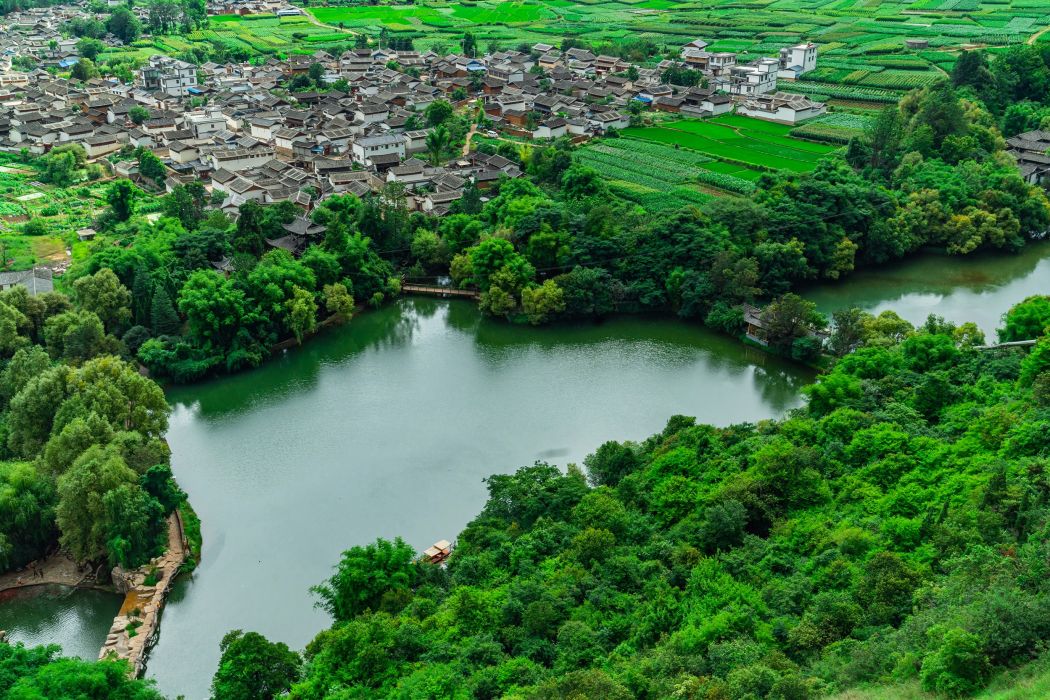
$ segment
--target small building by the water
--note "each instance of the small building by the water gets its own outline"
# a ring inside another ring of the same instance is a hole
[[[768,345],[766,325],[761,317],[763,311],[759,308],[745,303],[742,308],[744,314],[745,332],[747,338],[762,345]]]

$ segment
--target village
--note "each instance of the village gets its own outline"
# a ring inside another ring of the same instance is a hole
[[[137,162],[119,156],[139,147],[152,151],[167,166],[166,190],[199,179],[231,215],[242,203],[292,201],[307,210],[331,194],[378,192],[393,182],[402,184],[409,209],[441,217],[470,183],[482,192],[502,179],[521,176],[518,165],[501,156],[470,149],[473,135],[519,143],[567,138],[580,142],[631,126],[633,115],[644,109],[699,118],[731,113],[792,125],[825,112],[825,105],[780,87],[816,67],[818,49],[813,43],[783,48],[779,56],[738,64],[733,53],[707,51],[703,39],[682,46],[680,58],[645,67],[576,47],[563,51],[547,44],[474,56],[365,47],[334,55],[324,51],[243,63],[195,65],[170,56],[153,55],[137,70],[131,83],[107,75],[80,82],[57,76],[78,63],[77,40],[62,35],[65,23],[92,14],[83,6],[63,6],[8,14],[0,45],[0,151],[39,156],[60,145],[80,144],[90,161],[103,162],[113,175],[137,179]],[[483,127],[473,127],[462,148],[437,159],[428,156],[428,126],[421,118],[431,104],[445,100],[458,110],[474,110]],[[284,3],[221,3],[208,6],[211,13],[300,12]],[[680,86],[667,83],[668,68],[704,76],[699,86]],[[292,80],[305,75],[318,76],[313,89],[289,91]],[[108,34],[103,41],[114,46],[120,41]],[[144,108],[149,116],[132,120]]]

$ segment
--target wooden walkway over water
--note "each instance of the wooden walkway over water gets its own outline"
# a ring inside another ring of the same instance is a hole
[[[458,289],[447,286],[403,283],[401,289],[402,293],[429,296],[435,296],[445,298],[453,298],[476,299],[480,296],[476,290]]]

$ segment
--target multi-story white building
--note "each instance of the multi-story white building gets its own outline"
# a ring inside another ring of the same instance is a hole
[[[715,83],[716,88],[734,95],[750,96],[774,92],[777,87],[777,73],[779,66],[779,60],[770,58],[763,58],[749,64],[731,66],[727,72],[716,78]]]
[[[354,161],[363,165],[368,165],[370,158],[383,155],[394,154],[403,159],[406,154],[406,140],[401,134],[381,134],[381,135],[362,137],[357,139],[351,143],[351,154]]]
[[[195,139],[202,140],[208,139],[211,135],[227,129],[227,120],[221,110],[206,110],[186,113],[183,117],[184,125],[193,132]]]
[[[803,74],[815,69],[817,65],[817,44],[808,43],[780,49],[778,77],[788,79],[796,79]]]
[[[197,67],[192,64],[165,56],[154,55],[150,57],[148,64],[140,69],[137,84],[147,91],[159,91],[171,96],[179,96],[187,94],[191,88],[196,88],[198,84],[197,77]]]

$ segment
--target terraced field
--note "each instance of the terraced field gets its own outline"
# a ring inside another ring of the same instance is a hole
[[[709,120],[683,120],[664,124],[660,126],[630,128],[623,131],[623,135],[631,138],[678,146],[699,152],[710,158],[757,169],[807,172],[813,169],[821,158],[838,149],[833,145],[800,140],[791,136],[791,127],[734,115],[725,115]]]
[[[138,41],[133,46],[105,51],[104,57],[119,55],[145,59],[154,52],[177,54],[193,46],[217,41],[259,54],[311,53],[319,49],[336,50],[352,44],[352,32],[362,32],[375,39],[383,28],[401,38],[412,38],[417,48],[455,49],[466,30],[477,36],[482,51],[494,44],[506,47],[543,42],[558,45],[565,38],[576,37],[597,45],[648,40],[670,52],[698,36],[711,43],[712,50],[737,52],[743,61],[776,54],[781,47],[809,40],[820,45],[819,66],[790,88],[822,100],[875,104],[895,102],[906,90],[930,83],[949,70],[963,47],[980,46],[999,47],[1028,40],[1050,25],[1050,0],[674,0],[481,0],[473,3],[450,0],[383,1],[373,5],[347,4],[303,8],[325,27],[307,17],[241,16],[212,16],[210,27],[184,37],[166,36]],[[904,39],[926,39],[930,46],[914,50],[905,48]],[[1050,42],[1049,31],[1037,39]]]
[[[672,48],[698,37],[710,42],[713,50],[738,52],[746,59],[775,54],[782,46],[811,40],[821,45],[820,67],[798,85],[805,91],[828,98],[891,102],[908,89],[927,84],[951,68],[961,48],[980,45],[993,47],[1024,42],[1050,24],[1050,0],[758,0],[484,0],[468,3],[425,0],[412,4],[354,5],[305,8],[322,22],[377,34],[381,27],[413,38],[417,46],[453,48],[466,30],[476,34],[484,49],[493,41],[504,45],[542,41],[557,45],[564,37],[578,37],[596,44],[644,39]],[[904,39],[926,39],[929,47],[916,50],[904,48]],[[1040,38],[1050,40],[1050,32]]]

